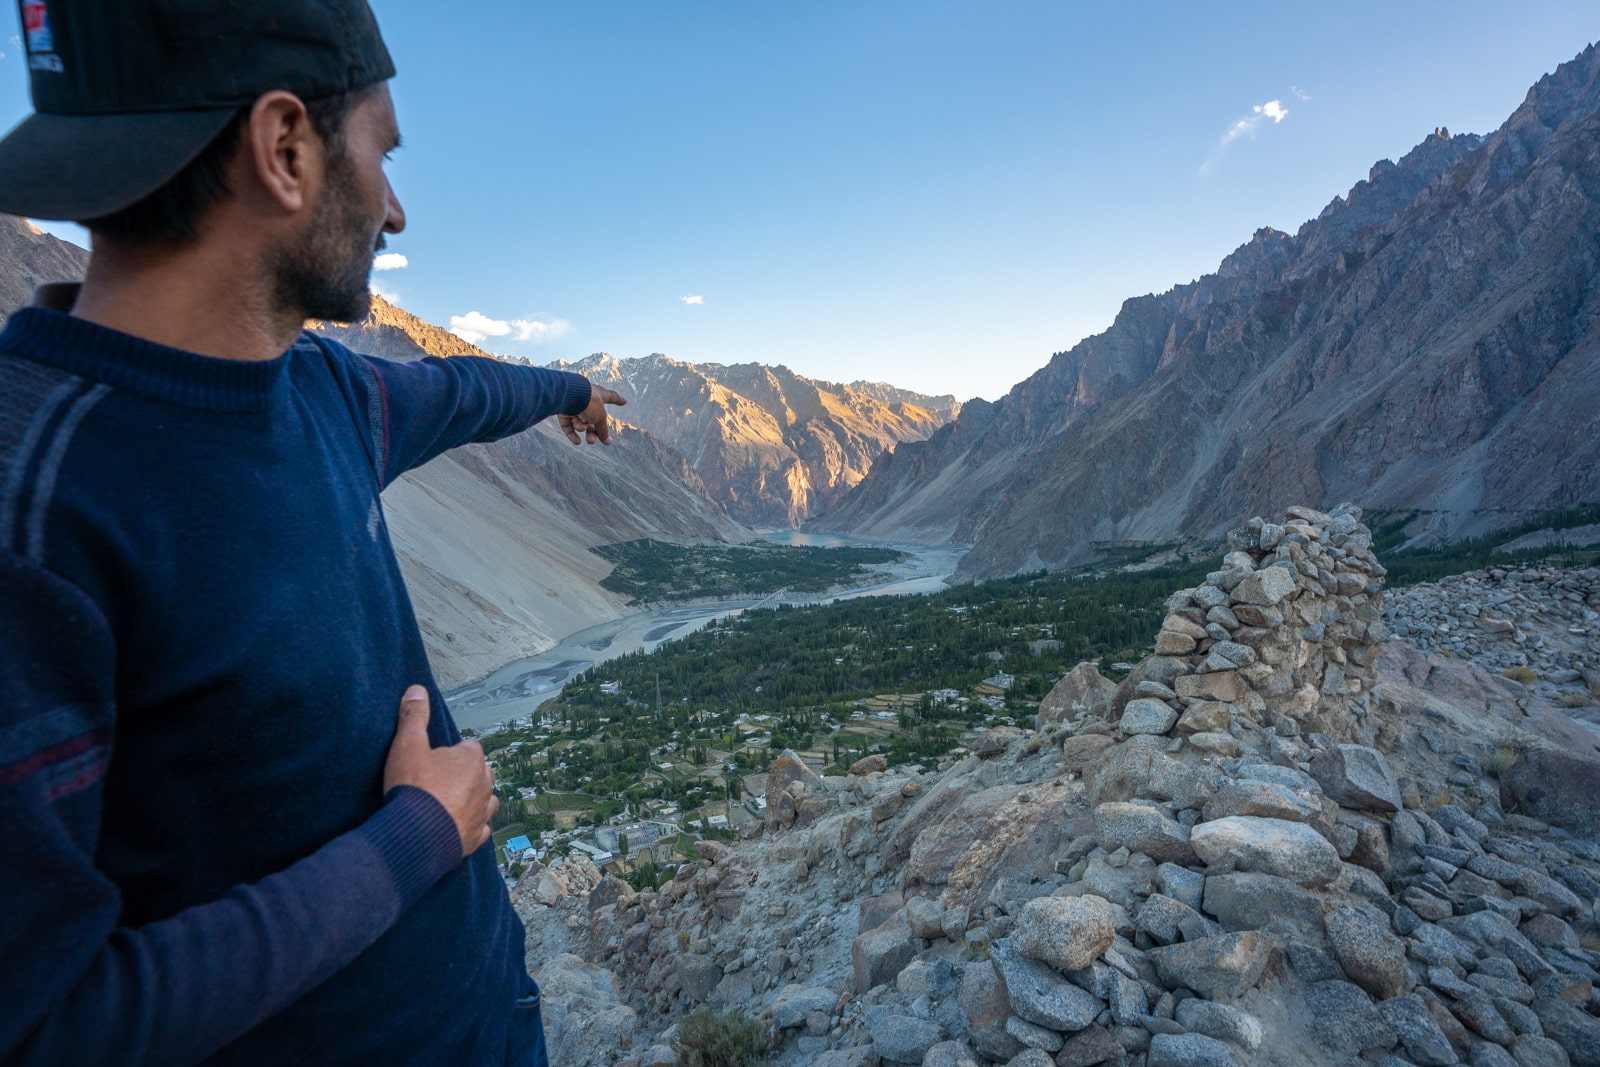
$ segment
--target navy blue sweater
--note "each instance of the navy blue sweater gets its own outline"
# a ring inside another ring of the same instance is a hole
[[[0,340],[0,1062],[30,1063],[484,1063],[503,1043],[510,1004],[525,988],[523,935],[487,845],[462,862],[455,824],[436,799],[410,786],[381,795],[382,772],[403,689],[420,681],[432,692],[434,745],[459,739],[431,673],[378,501],[384,484],[453,446],[510,435],[553,413],[582,411],[590,397],[585,378],[465,357],[400,364],[361,356],[309,334],[272,362],[231,362],[167,348],[34,307],[15,314]]]

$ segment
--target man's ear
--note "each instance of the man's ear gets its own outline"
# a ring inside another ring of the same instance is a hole
[[[298,213],[309,204],[314,186],[320,178],[323,162],[321,141],[313,129],[304,104],[295,94],[282,90],[275,90],[260,97],[251,108],[246,128],[244,162],[252,174],[259,193],[287,213]]]

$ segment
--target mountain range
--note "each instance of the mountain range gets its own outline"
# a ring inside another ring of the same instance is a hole
[[[1061,353],[995,403],[973,402],[925,442],[901,445],[813,527],[861,535],[971,545],[959,573],[972,579],[1092,561],[1101,542],[1221,535],[1228,516],[1267,510],[1284,494],[1322,504],[1357,498],[1369,508],[1420,512],[1409,531],[1421,540],[1475,534],[1551,507],[1600,497],[1600,78],[1600,56],[1592,46],[1536,84],[1502,127],[1487,137],[1434,132],[1397,163],[1387,160],[1293,235],[1263,228],[1207,277],[1125,303],[1110,329]]]
[[[924,396],[883,383],[857,382],[845,385],[807,378],[782,365],[686,363],[657,354],[644,358],[622,360],[601,352],[576,363],[554,363],[621,391],[630,401],[620,416],[650,432],[686,457],[706,487],[734,519],[757,527],[790,528],[836,504],[864,477],[875,461],[902,442],[922,440],[955,417],[962,407],[953,396]]]

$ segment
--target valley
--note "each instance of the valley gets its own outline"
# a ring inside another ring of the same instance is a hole
[[[794,541],[846,544],[891,551],[901,558],[881,565],[870,578],[850,588],[803,595],[784,589],[633,610],[613,619],[571,634],[540,653],[501,666],[479,682],[446,692],[454,717],[462,727],[481,731],[509,721],[529,718],[573,678],[621,656],[651,652],[670,641],[686,636],[713,622],[763,608],[796,607],[864,597],[914,595],[945,588],[958,563],[962,551],[942,546],[867,543],[838,537],[818,538],[812,535],[777,533],[763,539],[773,544]]]

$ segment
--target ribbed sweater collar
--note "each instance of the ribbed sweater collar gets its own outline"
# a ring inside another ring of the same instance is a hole
[[[0,352],[10,353],[145,396],[183,406],[223,412],[266,411],[287,388],[290,351],[270,361],[240,361],[211,357],[161,345],[56,311],[29,306],[14,313],[0,336]]]

